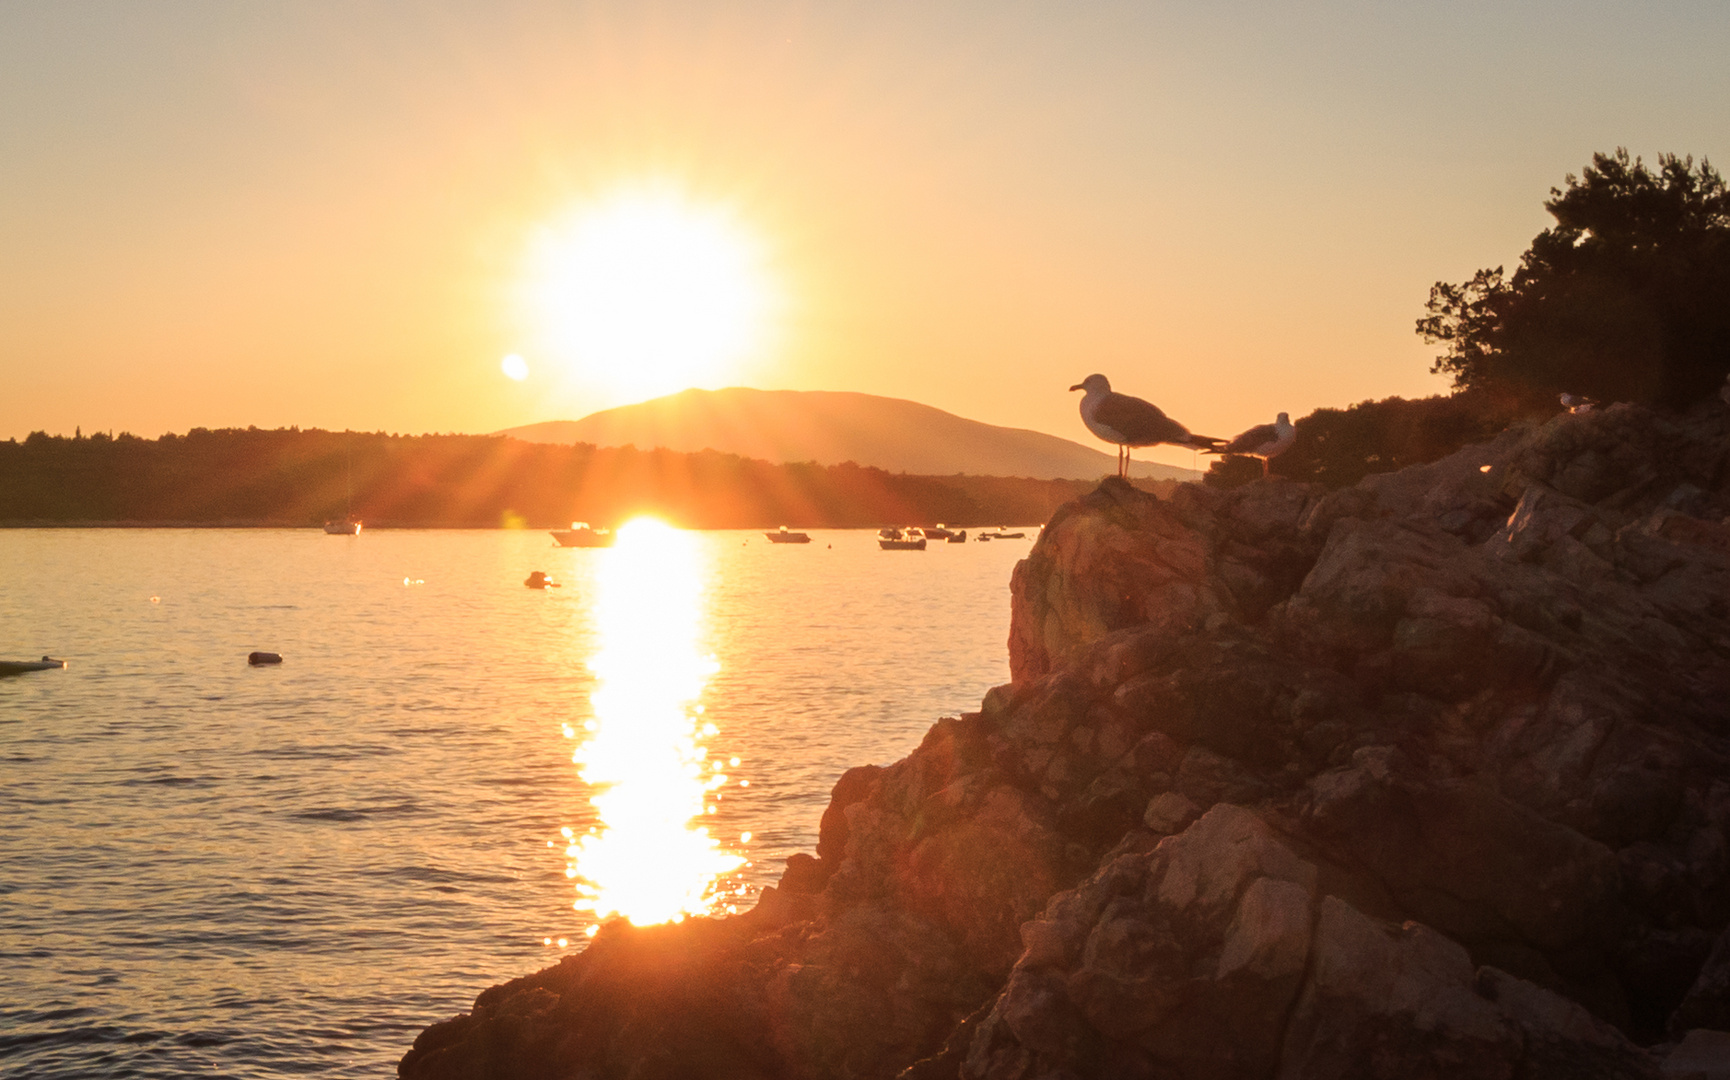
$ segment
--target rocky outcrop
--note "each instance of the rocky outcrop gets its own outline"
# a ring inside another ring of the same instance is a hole
[[[1057,513],[1013,578],[1012,682],[987,693],[979,713],[941,720],[903,762],[849,771],[836,786],[815,857],[799,856],[751,913],[657,929],[607,925],[584,955],[481,995],[473,1012],[426,1030],[401,1064],[404,1077],[1070,1077],[1626,1077],[1711,1074],[1730,1011],[1730,413],[1718,408],[1676,419],[1618,405],[1514,431],[1445,459],[1331,492],[1273,479],[1226,492],[1188,485],[1162,500],[1113,480]]]

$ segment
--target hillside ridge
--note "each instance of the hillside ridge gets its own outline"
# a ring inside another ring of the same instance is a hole
[[[602,447],[625,446],[695,452],[708,449],[776,463],[809,462],[833,466],[847,461],[896,473],[937,476],[960,474],[1055,479],[1097,479],[1115,471],[1113,455],[1057,436],[971,420],[922,403],[850,391],[791,391],[736,387],[717,390],[693,389],[635,404],[603,410],[574,421],[550,421],[506,429],[496,433],[532,442],[587,443]],[[1139,478],[1189,480],[1199,472],[1151,462],[1135,462],[1132,474]]]

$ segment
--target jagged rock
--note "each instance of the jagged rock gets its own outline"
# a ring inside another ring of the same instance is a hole
[[[1418,922],[1395,926],[1368,918],[1335,896],[1318,896],[1318,868],[1294,854],[1254,813],[1224,803],[1149,854],[1118,859],[1077,889],[1056,897],[1042,918],[1022,928],[1026,950],[991,1012],[980,1023],[958,1075],[971,1080],[1017,1080],[1052,1075],[1327,1078],[1340,1077],[1635,1077],[1656,1075],[1656,1061],[1612,1028],[1566,998],[1491,967],[1476,968],[1465,948]]]
[[[1704,1029],[1689,1030],[1663,1061],[1662,1074],[1664,1080],[1730,1080],[1730,1032]]]
[[[1730,930],[1726,930],[1720,937],[1686,996],[1671,1018],[1671,1031],[1679,1034],[1689,1029],[1700,1028],[1730,1031]]]
[[[1176,791],[1166,791],[1150,801],[1144,813],[1143,821],[1148,828],[1160,833],[1169,834],[1183,831],[1199,814],[1194,803]]]
[[[1367,918],[1338,897],[1323,898],[1314,936],[1314,963],[1290,1023],[1278,1072],[1280,1080],[1456,1077],[1633,1080],[1657,1075],[1657,1062],[1615,1030],[1565,998],[1491,967],[1475,969],[1465,948],[1418,922],[1395,926]]]
[[[1262,1018],[1284,1016],[1297,992],[1309,953],[1316,869],[1282,845],[1256,816],[1237,806],[1220,805],[1149,854],[1119,858],[1078,888],[1055,899],[1042,918],[1022,927],[1027,948],[990,1014],[981,1023],[959,1074],[964,1077],[1017,1080],[1067,1072],[1085,1075],[1255,1076],[1269,1073],[1280,1051],[1280,1029]]]
[[[1695,1074],[1730,1020],[1730,586],[1730,411],[1714,406],[1680,418],[1621,404],[1513,430],[1447,458],[1330,492],[1273,478],[1226,492],[1186,485],[1163,501],[1114,479],[1056,513],[1012,578],[1011,683],[987,691],[979,713],[939,721],[903,762],[845,773],[823,817],[815,856],[794,856],[779,886],[745,915],[642,931],[608,926],[581,957],[481,994],[472,1013],[426,1030],[399,1069],[405,1077],[729,1076],[874,1078],[1043,1077],[1635,1077]]]

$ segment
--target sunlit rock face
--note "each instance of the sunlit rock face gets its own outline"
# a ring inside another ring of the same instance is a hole
[[[1058,513],[1014,576],[1013,682],[986,693],[980,713],[941,720],[903,762],[852,770],[837,782],[815,857],[799,856],[751,913],[657,930],[609,924],[584,956],[482,995],[472,1014],[425,1031],[403,1064],[403,1075],[880,1077],[1028,1079],[1048,1077],[1646,1077],[1719,1044],[1709,1027],[1730,1025],[1730,524],[1730,410],[1670,418],[1615,405],[1516,431],[1441,461],[1330,492],[1272,479],[1226,493],[1192,487],[1163,502],[1114,480]]]

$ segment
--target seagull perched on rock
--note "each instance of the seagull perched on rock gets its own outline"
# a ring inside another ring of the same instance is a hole
[[[1123,478],[1127,474],[1130,448],[1166,444],[1204,450],[1219,446],[1221,439],[1191,434],[1185,426],[1169,418],[1157,407],[1142,399],[1112,391],[1106,376],[1093,374],[1069,389],[1085,391],[1080,406],[1081,417],[1089,430],[1103,440],[1118,445],[1118,475]]]
[[[1274,423],[1255,426],[1241,433],[1223,446],[1209,449],[1202,452],[1225,455],[1253,457],[1260,459],[1264,478],[1269,474],[1269,460],[1283,453],[1295,443],[1295,428],[1286,412],[1280,412]]]

